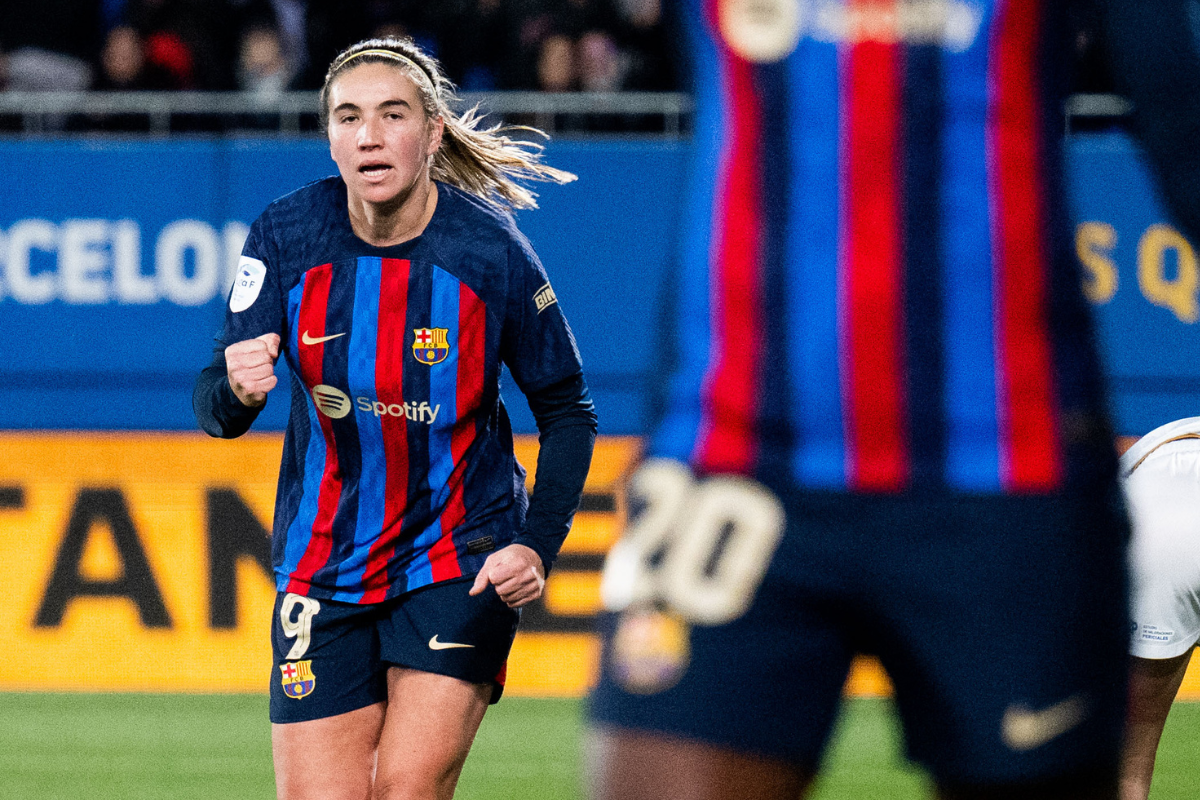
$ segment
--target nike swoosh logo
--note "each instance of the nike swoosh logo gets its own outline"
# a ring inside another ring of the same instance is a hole
[[[345,332],[321,337],[310,337],[307,331],[304,331],[301,338],[301,342],[306,345],[316,345],[345,335]]]
[[[433,650],[440,650],[456,648],[473,648],[475,645],[447,642],[439,642],[437,634],[430,639],[428,643],[429,648]]]
[[[1002,738],[1008,747],[1016,751],[1026,751],[1038,748],[1078,726],[1087,715],[1087,705],[1082,695],[1076,695],[1046,708],[1036,711],[1022,705],[1011,706],[1005,711],[1001,724]]]

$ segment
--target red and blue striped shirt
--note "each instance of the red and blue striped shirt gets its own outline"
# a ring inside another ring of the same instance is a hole
[[[1061,172],[1061,61],[1069,52],[1060,5],[1040,0],[904,0],[781,0],[764,4],[691,0],[687,14],[697,110],[693,169],[681,252],[677,358],[665,419],[653,439],[650,454],[686,460],[701,472],[736,472],[819,490],[889,493],[923,489],[992,493],[1043,493],[1063,489],[1107,441],[1099,366],[1065,217]]]
[[[274,202],[251,227],[218,348],[269,333],[281,335],[281,350],[292,377],[292,407],[285,439],[274,520],[273,556],[277,590],[352,603],[376,603],[422,586],[476,573],[489,553],[511,543],[525,531],[527,503],[523,469],[514,457],[511,428],[498,390],[503,363],[526,395],[575,378],[582,387],[580,358],[573,337],[536,255],[509,216],[450,186],[438,184],[438,207],[424,232],[413,240],[387,248],[371,247],[352,233],[341,179],[329,177]],[[234,426],[211,420],[215,435],[238,435],[254,416]],[[215,370],[224,376],[223,355]]]

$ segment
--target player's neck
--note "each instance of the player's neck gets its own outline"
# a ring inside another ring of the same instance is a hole
[[[432,217],[437,204],[438,196],[436,184],[429,179],[414,187],[412,191],[389,204],[377,204],[349,198],[348,207],[352,230],[361,239],[372,246],[383,247],[399,244],[417,237],[423,232]]]

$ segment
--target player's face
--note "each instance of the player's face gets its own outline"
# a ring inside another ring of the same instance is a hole
[[[336,78],[330,89],[329,137],[332,157],[348,187],[351,199],[374,204],[389,204],[409,198],[414,187],[427,180],[429,160],[441,142],[442,118],[428,119],[417,86],[399,67],[383,63],[368,63],[352,68]]]

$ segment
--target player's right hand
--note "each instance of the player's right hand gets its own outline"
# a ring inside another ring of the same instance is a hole
[[[241,341],[228,346],[224,351],[228,377],[231,388],[242,404],[248,407],[259,407],[266,403],[266,394],[277,385],[277,379],[274,373],[274,365],[279,355],[281,339],[277,333],[267,333],[253,339]]]

